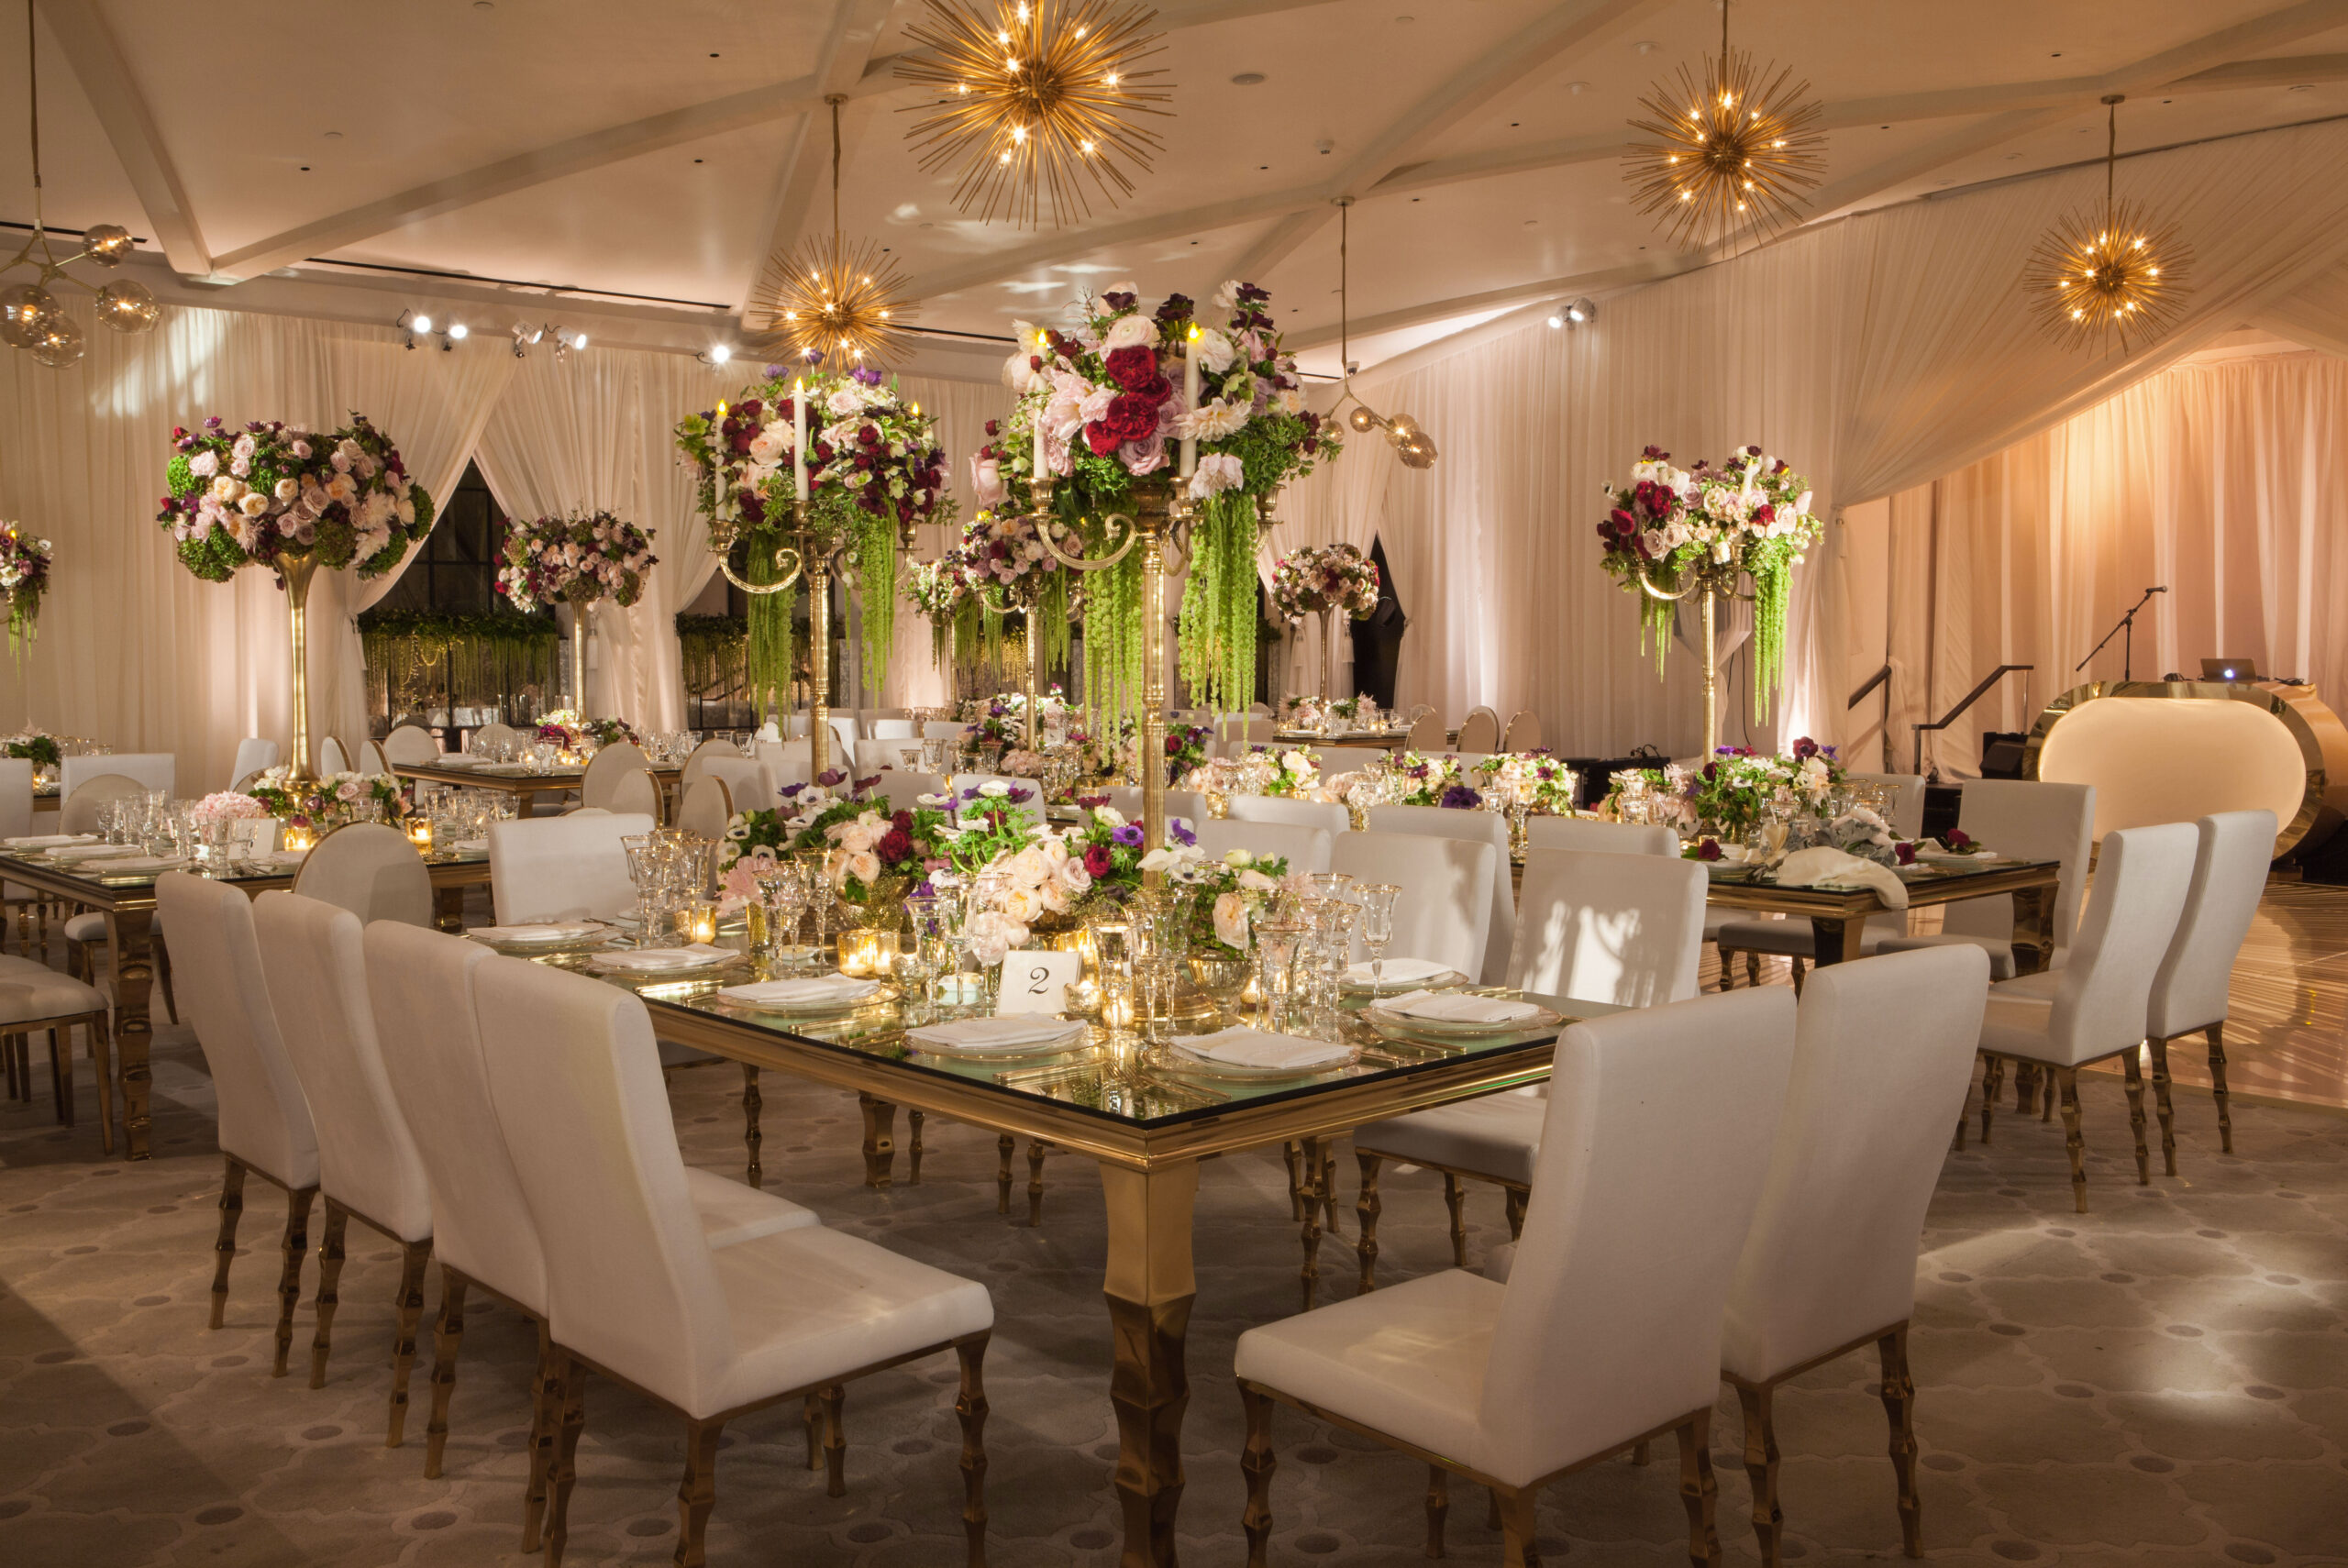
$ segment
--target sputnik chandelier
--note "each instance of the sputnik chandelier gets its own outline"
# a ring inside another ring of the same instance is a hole
[[[839,226],[840,114],[845,96],[828,96],[832,125],[832,228],[828,237],[809,239],[794,256],[771,258],[751,297],[752,313],[767,316],[773,323],[763,343],[786,345],[802,361],[877,367],[903,354],[907,345],[902,324],[914,312],[893,259],[873,241],[847,241]]]
[[[1792,67],[1778,70],[1764,87],[1757,85],[1771,69],[1728,43],[1728,4],[1722,0],[1721,55],[1706,60],[1700,77],[1683,65],[1676,82],[1657,82],[1639,102],[1647,116],[1629,123],[1651,139],[1634,144],[1623,167],[1638,211],[1656,216],[1680,248],[1704,248],[1749,232],[1757,238],[1800,220],[1803,193],[1818,184],[1823,165],[1822,105],[1808,98],[1809,83],[1792,82]]]
[[[2131,336],[2141,345],[2167,332],[2182,313],[2191,251],[2178,237],[2176,224],[2159,220],[2144,206],[2115,199],[2116,109],[2124,95],[2111,94],[2101,100],[2108,106],[2107,188],[2103,201],[2069,211],[2039,240],[2025,272],[2024,286],[2032,309],[2051,334],[2067,344],[2092,348],[2117,345],[2123,356],[2131,351]]]
[[[907,28],[908,37],[929,51],[900,61],[898,77],[935,89],[937,96],[907,110],[923,116],[909,131],[924,171],[956,172],[955,206],[986,223],[1000,215],[1020,226],[1036,226],[1047,203],[1056,226],[1091,210],[1088,184],[1112,206],[1136,189],[1125,165],[1146,174],[1164,144],[1157,133],[1133,122],[1133,115],[1168,116],[1172,86],[1161,68],[1135,69],[1135,62],[1162,51],[1162,34],[1146,32],[1157,13],[1138,4],[1112,7],[1109,0],[995,0],[991,21],[971,0],[926,0],[930,17]]]
[[[22,248],[0,269],[0,278],[27,266],[34,270],[32,278],[0,284],[0,338],[50,368],[64,368],[80,361],[87,348],[84,333],[50,290],[53,283],[94,293],[96,319],[116,331],[133,335],[152,330],[161,308],[150,289],[132,279],[117,279],[100,287],[69,274],[65,269],[85,260],[104,269],[118,265],[137,245],[133,237],[118,225],[99,225],[83,233],[80,249],[61,259],[43,221],[39,127],[38,77],[34,56],[34,22],[31,0],[27,0],[28,95],[35,220],[33,232]]]
[[[1415,469],[1432,469],[1439,455],[1435,440],[1406,413],[1390,418],[1377,414],[1354,392],[1351,383],[1353,366],[1349,353],[1349,306],[1348,285],[1349,215],[1352,197],[1340,197],[1336,203],[1340,209],[1340,231],[1341,370],[1345,388],[1331,412],[1332,415],[1349,400],[1356,405],[1347,416],[1351,427],[1359,434],[1380,429],[1404,466]]]

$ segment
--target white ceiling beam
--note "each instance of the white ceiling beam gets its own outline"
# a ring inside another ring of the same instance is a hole
[[[212,260],[213,282],[231,283],[348,246],[413,223],[531,187],[674,146],[820,109],[825,90],[814,74],[776,83],[587,133],[423,183],[268,237]],[[1159,24],[1169,32],[1329,3],[1335,0],[1169,0],[1159,12]],[[895,55],[867,59],[845,90],[853,100],[880,95],[904,86],[894,80]],[[87,0],[41,0],[46,9],[83,10]]]
[[[40,11],[90,101],[142,206],[149,226],[175,271],[198,276],[210,271],[212,263],[188,198],[117,44],[96,6],[83,0],[39,0]]]
[[[863,81],[882,31],[894,7],[896,0],[842,0],[820,52],[814,77],[818,104],[802,116],[781,175],[761,244],[747,271],[739,307],[746,330],[763,331],[772,325],[770,319],[752,320],[750,298],[769,258],[788,252],[797,243],[809,213],[828,181],[831,155],[829,107],[821,101],[833,94],[847,95]],[[848,141],[843,116],[843,147]]]
[[[948,296],[966,290],[1017,278],[1049,264],[1070,261],[1106,247],[1143,243],[1179,235],[1201,235],[1245,223],[1298,212],[1324,201],[1320,186],[1269,193],[1070,232],[1035,241],[1019,248],[986,253],[958,268],[914,279],[908,291],[917,299],[926,301]]]
[[[1331,203],[1363,196],[1418,148],[1449,129],[1499,94],[1585,50],[1608,31],[1661,7],[1667,0],[1568,0],[1547,10],[1533,24],[1493,46],[1387,126],[1346,162],[1325,189],[1322,203],[1287,215],[1242,257],[1235,275],[1248,280],[1262,278],[1331,220]]]
[[[2009,109],[1955,130],[1825,186],[1806,204],[1820,220],[1956,161],[2061,123],[2110,94],[2138,94],[2160,90],[2165,84],[2348,25],[2348,0],[2298,0],[2294,3],[2097,77],[2088,92],[2068,105]]]

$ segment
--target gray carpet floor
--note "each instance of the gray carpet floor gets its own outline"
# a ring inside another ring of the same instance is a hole
[[[2003,1116],[1994,1146],[1951,1156],[1922,1242],[1914,1343],[1927,1555],[1933,1562],[2183,1568],[2228,1563],[2348,1563],[2348,1121],[2322,1111],[2238,1105],[2236,1156],[2221,1156],[2208,1099],[2179,1095],[2182,1176],[2136,1187],[2119,1086],[2085,1084],[2094,1213],[2072,1213],[2059,1125]],[[301,1373],[312,1323],[305,1294],[292,1377],[269,1376],[282,1199],[250,1187],[226,1328],[205,1328],[219,1166],[203,1060],[183,1028],[158,1037],[154,1160],[135,1166],[100,1156],[94,1125],[58,1129],[47,1096],[0,1109],[0,1564],[494,1564],[516,1562],[532,1334],[513,1312],[477,1301],[470,1319],[445,1477],[422,1479],[423,1373],[404,1448],[384,1448],[396,1252],[354,1225],[328,1382],[313,1391]],[[995,1213],[993,1137],[933,1120],[922,1185],[865,1188],[851,1098],[767,1076],[767,1181],[842,1229],[988,1283],[999,1320],[989,1364],[991,1541],[998,1568],[1102,1568],[1118,1556],[1099,1181],[1083,1160],[1053,1156],[1042,1227]],[[951,1358],[875,1375],[848,1392],[848,1496],[835,1501],[804,1468],[796,1411],[775,1409],[728,1430],[709,1539],[712,1562],[912,1568],[961,1562]],[[1299,1246],[1274,1151],[1210,1162],[1199,1195],[1200,1292],[1191,1329],[1183,1559],[1192,1564],[1243,1562],[1240,1405],[1229,1376],[1235,1335],[1297,1309]],[[1778,1397],[1789,1560],[1897,1562],[1899,1539],[1871,1360],[1854,1357],[1807,1375]],[[1423,1469],[1288,1412],[1278,1426],[1275,1562],[1421,1563]],[[570,1540],[573,1562],[654,1562],[673,1553],[681,1442],[673,1422],[622,1388],[592,1386]],[[1658,1565],[1686,1562],[1675,1464],[1610,1463],[1548,1489],[1539,1514],[1545,1561]],[[724,1067],[681,1074],[671,1094],[688,1161],[739,1176],[738,1076]],[[1381,1276],[1391,1281],[1448,1264],[1438,1184],[1423,1173],[1386,1180]],[[1722,1537],[1733,1562],[1754,1557],[1734,1399],[1714,1423]],[[1452,1560],[1498,1562],[1480,1495],[1463,1491],[1451,1510]],[[1471,1200],[1475,1256],[1507,1234],[1495,1192]],[[1351,1211],[1323,1255],[1338,1294],[1351,1290]]]

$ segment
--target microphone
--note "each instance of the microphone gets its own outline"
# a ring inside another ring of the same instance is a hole
[[[2168,591],[2168,588],[2165,585],[2149,588],[2146,591],[2148,593],[2165,592]]]

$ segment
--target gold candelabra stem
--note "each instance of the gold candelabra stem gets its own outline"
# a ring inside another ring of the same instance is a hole
[[[1701,593],[1700,613],[1702,645],[1703,758],[1710,760],[1718,747],[1716,645],[1716,609],[1718,595],[1708,591]]]
[[[1321,685],[1320,696],[1324,705],[1335,695],[1335,619],[1333,610],[1324,609],[1319,613],[1322,636]]]
[[[286,551],[280,554],[277,566],[287,597],[289,610],[292,670],[293,742],[289,779],[296,781],[315,778],[309,728],[306,669],[307,647],[306,599],[316,565],[313,553]]]
[[[1038,669],[1041,650],[1040,618],[1037,607],[1031,603],[1024,613],[1024,647],[1025,655],[1024,747],[1032,753],[1038,749]]]
[[[570,704],[582,722],[589,716],[586,700],[587,641],[592,633],[592,605],[581,602],[574,604],[570,653]]]
[[[801,532],[802,558],[810,593],[810,668],[811,674],[810,779],[818,780],[828,768],[830,676],[829,649],[830,611],[829,603],[830,565],[827,552],[809,547],[804,538],[805,502],[794,503],[794,521]]]

